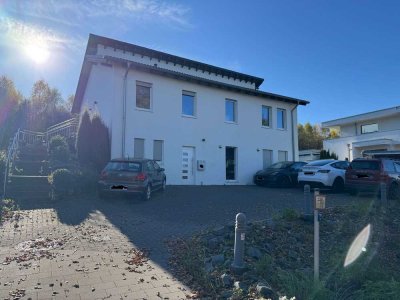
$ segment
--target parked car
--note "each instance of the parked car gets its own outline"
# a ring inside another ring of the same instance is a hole
[[[293,186],[297,185],[297,179],[298,173],[301,169],[306,163],[304,162],[295,162],[286,161],[282,162],[278,162],[263,170],[258,171],[254,176],[254,182],[256,185],[273,186],[278,186],[282,187]]]
[[[106,166],[101,173],[98,183],[98,193],[101,198],[109,194],[115,193],[140,194],[145,200],[149,200],[153,191],[160,189],[165,190],[166,184],[166,176],[163,168],[160,167],[156,161],[148,159],[112,159]]]
[[[329,159],[325,159],[323,160],[318,160],[311,162],[304,166],[299,174],[298,179],[300,185],[308,184],[313,187],[325,187],[330,188],[334,191],[343,191],[345,184],[345,172],[349,165],[349,161],[344,161]]]
[[[396,161],[391,159],[381,158],[383,159],[356,159],[352,161],[346,173],[346,189],[352,194],[356,194],[360,191],[380,192],[380,183],[385,183],[387,188],[388,197],[391,199],[400,199],[400,161]]]

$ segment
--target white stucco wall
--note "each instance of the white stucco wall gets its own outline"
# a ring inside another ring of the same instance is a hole
[[[168,184],[181,184],[182,146],[190,146],[195,147],[195,160],[206,160],[206,167],[204,171],[195,171],[195,184],[216,185],[227,184],[225,177],[225,146],[232,146],[237,147],[237,179],[233,184],[252,184],[252,178],[255,172],[263,167],[262,149],[273,150],[273,159],[275,163],[278,159],[278,150],[288,151],[288,160],[293,160],[290,111],[295,105],[282,102],[235,93],[228,91],[176,80],[142,72],[130,71],[127,77],[127,98],[126,155],[132,157],[134,153],[134,138],[145,138],[145,157],[153,158],[153,140],[164,140],[164,160],[163,165],[166,170]],[[117,67],[109,67],[101,65],[95,65],[92,69],[85,93],[82,107],[86,106],[98,111],[112,131],[112,158],[121,157],[122,109],[124,69]],[[136,108],[136,80],[152,83],[152,111],[144,111]],[[182,90],[195,92],[197,100],[197,113],[195,118],[183,117],[181,113]],[[237,100],[238,116],[237,124],[225,123],[225,98]],[[272,128],[262,128],[261,123],[261,105],[272,106]],[[276,129],[277,115],[277,108],[286,109],[287,129],[283,130]],[[294,109],[295,146],[297,150],[297,110]],[[297,161],[298,155],[296,150],[294,157]]]

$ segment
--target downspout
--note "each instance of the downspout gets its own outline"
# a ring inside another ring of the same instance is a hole
[[[298,107],[299,103],[295,103],[297,104],[291,110],[291,119],[292,135],[292,158],[294,162],[295,160],[295,144],[294,125],[294,113],[293,115],[294,110]]]
[[[121,143],[122,141],[121,150],[121,158],[123,158],[125,157],[125,153],[126,127],[126,110],[127,90],[127,77],[130,67],[130,63],[128,63],[127,66],[124,76],[123,81],[123,103],[122,122],[122,136]]]

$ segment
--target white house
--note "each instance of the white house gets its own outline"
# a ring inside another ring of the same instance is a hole
[[[352,160],[359,157],[377,155],[396,156],[400,157],[400,106],[394,107],[339,119],[321,123],[323,128],[336,129],[341,133],[339,138],[324,140],[324,149],[338,154],[339,159],[347,159]]]
[[[80,113],[85,107],[99,113],[110,130],[112,158],[123,157],[153,158],[159,161],[166,170],[168,184],[220,185],[227,184],[251,184],[253,174],[265,166],[277,161],[298,159],[297,132],[297,105],[307,105],[307,101],[265,92],[258,89],[263,79],[131,44],[95,35],[90,35],[76,92],[72,113]]]

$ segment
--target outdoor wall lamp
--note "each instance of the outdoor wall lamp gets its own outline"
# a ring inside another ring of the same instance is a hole
[[[258,148],[255,150],[258,152],[260,152],[260,149]]]
[[[219,145],[218,148],[221,149],[222,149],[222,145]]]

